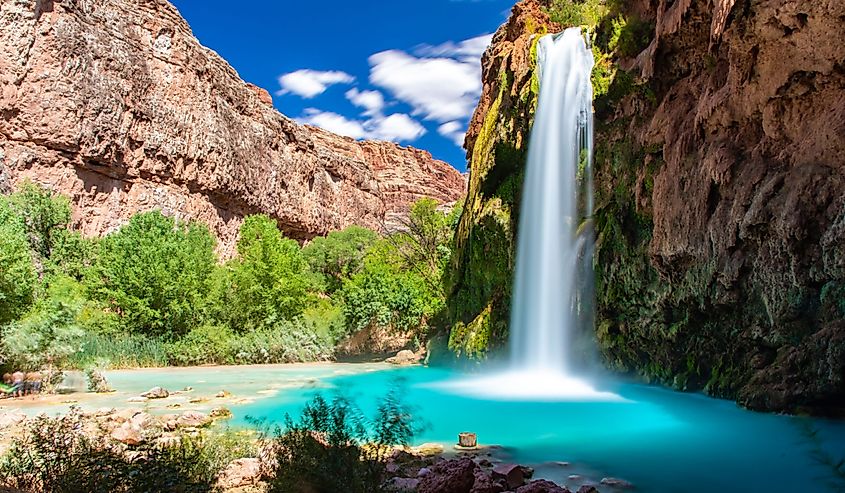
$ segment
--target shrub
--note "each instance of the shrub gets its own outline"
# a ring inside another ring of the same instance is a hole
[[[359,410],[346,398],[337,395],[330,403],[319,394],[306,405],[298,422],[286,416],[284,430],[278,432],[273,447],[275,466],[267,479],[270,493],[338,492],[370,493],[383,491],[382,485],[385,469],[385,462],[394,445],[407,445],[416,431],[410,410],[400,403],[401,385],[397,384],[381,402],[370,430]]]
[[[160,340],[140,335],[133,335],[120,333],[114,334],[104,334],[88,330],[83,336],[79,344],[79,350],[69,358],[68,365],[73,368],[82,369],[92,366],[109,369],[115,369],[149,367],[162,367],[168,365],[168,353],[166,344]]]
[[[168,447],[138,446],[129,455],[124,447],[111,441],[102,433],[92,433],[78,408],[74,408],[68,415],[55,418],[42,415],[34,419],[27,427],[22,437],[14,439],[10,448],[0,461],[0,482],[3,486],[30,491],[41,491],[55,493],[76,493],[82,491],[93,493],[180,492],[204,492],[211,491],[218,470],[210,459],[202,437],[181,436],[178,445]]]
[[[303,248],[302,253],[312,272],[317,273],[318,285],[330,295],[341,288],[344,281],[361,270],[366,252],[378,239],[378,234],[371,230],[357,226],[350,226],[343,230],[331,232],[325,237],[316,238]]]

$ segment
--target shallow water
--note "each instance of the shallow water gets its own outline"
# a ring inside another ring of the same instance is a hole
[[[568,484],[574,490],[585,481],[597,481],[608,475],[632,481],[640,491],[663,493],[762,492],[823,492],[828,470],[811,460],[812,447],[802,432],[802,423],[810,423],[819,430],[826,450],[834,457],[845,458],[845,421],[810,420],[744,411],[731,402],[629,383],[608,384],[596,390],[616,393],[621,399],[596,402],[563,401],[553,402],[504,401],[454,394],[466,391],[459,386],[451,391],[437,385],[453,381],[462,376],[447,370],[421,367],[397,368],[382,364],[317,364],[234,367],[177,368],[107,372],[107,377],[117,392],[108,395],[76,394],[34,402],[7,400],[0,402],[5,409],[21,409],[29,414],[66,412],[72,401],[89,411],[100,407],[143,407],[154,413],[180,412],[188,408],[206,411],[223,404],[234,412],[233,426],[247,426],[247,415],[280,423],[286,412],[297,416],[305,402],[319,392],[329,397],[337,392],[356,400],[366,415],[372,416],[378,398],[399,381],[404,381],[403,399],[427,425],[415,442],[439,442],[451,447],[461,431],[477,432],[480,444],[497,444],[506,447],[499,455],[501,459],[536,466],[538,476]],[[176,391],[190,385],[195,390],[144,404],[126,402],[128,398],[157,385]],[[234,395],[219,400],[213,396],[223,389]],[[199,404],[187,403],[194,397],[208,398]],[[585,477],[581,480],[568,480],[571,473]]]
[[[455,375],[447,370],[416,367],[327,377],[321,391],[328,396],[337,391],[356,400],[366,415],[372,416],[377,400],[399,378],[405,381],[404,399],[424,421],[426,427],[416,441],[454,444],[460,431],[477,432],[480,444],[503,444],[514,462],[538,464],[538,474],[577,487],[582,481],[568,481],[569,474],[580,474],[595,482],[606,475],[633,481],[640,491],[663,492],[823,492],[827,470],[810,459],[812,448],[802,432],[801,419],[751,412],[740,409],[732,402],[679,393],[642,385],[621,383],[601,389],[619,394],[625,401],[583,402],[529,402],[489,400],[455,395],[430,384],[454,379]],[[246,416],[280,422],[286,412],[297,415],[305,402],[317,393],[318,389],[291,389],[272,397],[235,408],[235,423],[244,423]],[[812,424],[819,429],[826,449],[837,457],[845,458],[845,423],[813,419]],[[567,466],[552,463],[556,461],[570,462]]]

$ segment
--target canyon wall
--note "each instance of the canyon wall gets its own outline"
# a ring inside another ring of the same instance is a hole
[[[730,398],[754,409],[835,414],[845,410],[845,100],[845,3],[838,1],[734,0],[638,0],[591,20],[586,9],[600,3],[595,0],[577,3],[524,0],[515,6],[510,20],[498,31],[483,60],[484,93],[466,141],[471,161],[469,195],[458,233],[450,281],[450,349],[462,357],[479,357],[501,348],[506,339],[518,208],[528,134],[539,88],[534,74],[538,36],[562,29],[554,20],[576,18],[592,27],[597,65],[593,77],[596,94],[596,193],[598,341],[606,366],[655,382]]]
[[[460,199],[465,191],[465,178],[448,164],[436,160],[427,152],[383,142],[359,142],[314,128],[302,126],[275,111],[268,91],[242,81],[234,69],[215,53],[201,45],[175,7],[164,0],[2,0],[0,10],[0,191],[8,191],[23,180],[31,180],[70,196],[74,205],[74,226],[90,237],[109,233],[138,211],[158,209],[169,215],[203,221],[218,235],[221,254],[231,255],[242,218],[249,213],[265,213],[276,219],[286,235],[302,240],[353,224],[379,229],[390,228],[417,198],[429,196],[447,204]]]

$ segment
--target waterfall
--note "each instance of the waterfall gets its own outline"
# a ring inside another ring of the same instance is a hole
[[[531,134],[521,208],[510,332],[511,360],[516,370],[568,374],[572,371],[573,334],[585,323],[592,323],[593,229],[590,221],[593,211],[592,171],[592,148],[593,132],[591,72],[595,61],[579,28],[570,28],[560,34],[543,36],[537,47],[540,90],[538,105]]]
[[[448,382],[438,386],[463,394],[495,399],[532,400],[625,401],[619,395],[594,389],[586,380],[574,377],[575,351],[593,353],[589,350],[576,348],[576,331],[592,332],[594,328],[593,255],[594,251],[592,162],[593,140],[592,91],[590,77],[594,62],[592,54],[579,28],[571,28],[559,34],[545,36],[538,41],[538,62],[540,94],[529,146],[526,176],[522,195],[510,332],[510,363],[505,371],[482,377]]]

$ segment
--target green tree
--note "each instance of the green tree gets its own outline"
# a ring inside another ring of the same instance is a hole
[[[57,194],[30,182],[24,182],[17,191],[6,199],[11,209],[22,218],[31,248],[35,254],[38,262],[41,263],[49,259],[59,237],[66,231],[71,219],[71,211],[70,202],[67,197]]]
[[[3,362],[11,364],[17,368],[36,369],[47,363],[64,365],[68,358],[79,350],[80,343],[86,331],[80,321],[80,316],[88,304],[83,287],[80,283],[68,277],[61,276],[50,280],[44,294],[21,319],[13,322],[3,328],[0,352]]]
[[[126,226],[100,240],[99,251],[90,283],[97,298],[106,301],[118,314],[124,328],[129,331],[159,336],[176,336],[184,334],[201,322],[203,305],[209,284],[209,278],[216,264],[214,250],[215,240],[206,226],[194,223],[185,223],[165,216],[159,211],[135,214]]]
[[[302,313],[308,302],[308,282],[306,264],[302,257],[299,245],[296,241],[284,238],[274,221],[266,215],[254,215],[246,218],[240,230],[240,238],[237,245],[238,256],[215,274],[215,285],[213,289],[215,318],[222,319],[236,330],[253,329],[270,326],[295,318]]]
[[[33,294],[37,281],[37,277],[29,247],[25,226],[20,217],[14,212],[5,198],[0,197],[0,325],[15,319],[23,313],[33,300]]]
[[[313,272],[317,274],[319,283],[329,295],[341,288],[344,281],[361,270],[363,266],[363,260],[367,250],[378,240],[378,234],[371,230],[357,226],[350,226],[343,230],[331,232],[325,237],[317,237],[302,250],[303,256]]]
[[[451,255],[451,243],[454,235],[454,231],[462,211],[462,204],[458,205],[449,210],[444,210],[435,199],[423,198],[412,205],[408,219],[404,221],[402,230],[390,237],[391,242],[404,260],[404,268],[415,271],[427,281],[433,288],[438,289],[442,283],[442,277],[443,271]]]

